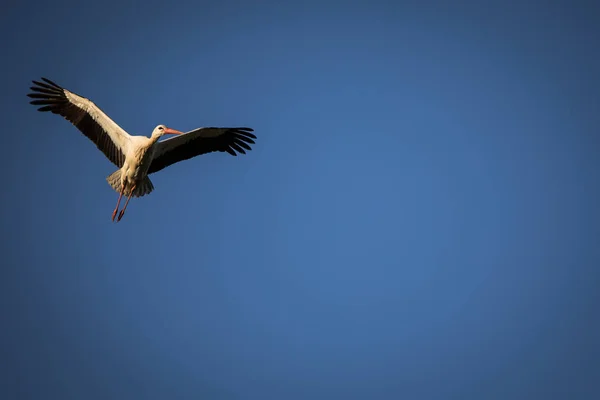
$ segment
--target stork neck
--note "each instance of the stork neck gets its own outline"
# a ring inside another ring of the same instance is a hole
[[[154,136],[151,136],[150,139],[150,146],[152,146],[157,143],[160,138],[160,136],[158,135]]]

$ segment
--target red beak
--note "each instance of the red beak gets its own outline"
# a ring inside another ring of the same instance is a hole
[[[169,128],[167,128],[164,130],[165,134],[179,134],[177,135],[183,134],[183,132]]]

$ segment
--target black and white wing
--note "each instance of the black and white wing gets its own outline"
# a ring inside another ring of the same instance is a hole
[[[254,129],[242,127],[234,128],[204,127],[193,130],[182,135],[175,136],[166,140],[159,142],[155,151],[153,159],[148,171],[148,174],[159,171],[166,167],[181,161],[189,159],[204,154],[217,151],[226,152],[236,157],[238,152],[244,154],[251,149],[250,145],[255,143],[256,136],[252,133]]]
[[[37,106],[42,106],[37,111],[50,112],[60,115],[72,123],[101,150],[110,161],[120,168],[124,162],[130,140],[130,135],[118,125],[90,100],[65,89],[46,78],[42,78],[43,82],[33,81],[32,92],[27,96],[33,99],[30,103]]]

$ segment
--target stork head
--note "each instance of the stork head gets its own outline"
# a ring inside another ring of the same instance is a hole
[[[183,132],[169,128],[164,125],[160,125],[156,126],[152,133],[152,137],[155,138],[159,138],[165,134],[183,134]]]

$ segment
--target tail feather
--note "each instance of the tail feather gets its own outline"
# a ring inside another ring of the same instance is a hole
[[[133,197],[141,197],[152,192],[154,190],[154,186],[147,175],[140,184],[138,184],[133,194]],[[107,182],[118,194],[121,190],[121,170],[117,170],[106,178]]]
[[[136,188],[134,192],[134,197],[141,197],[152,192],[154,189],[153,185],[151,181],[147,175],[142,181]]]
[[[106,179],[108,183],[113,189],[119,193],[120,193],[121,189],[121,171],[120,169],[110,174]]]

